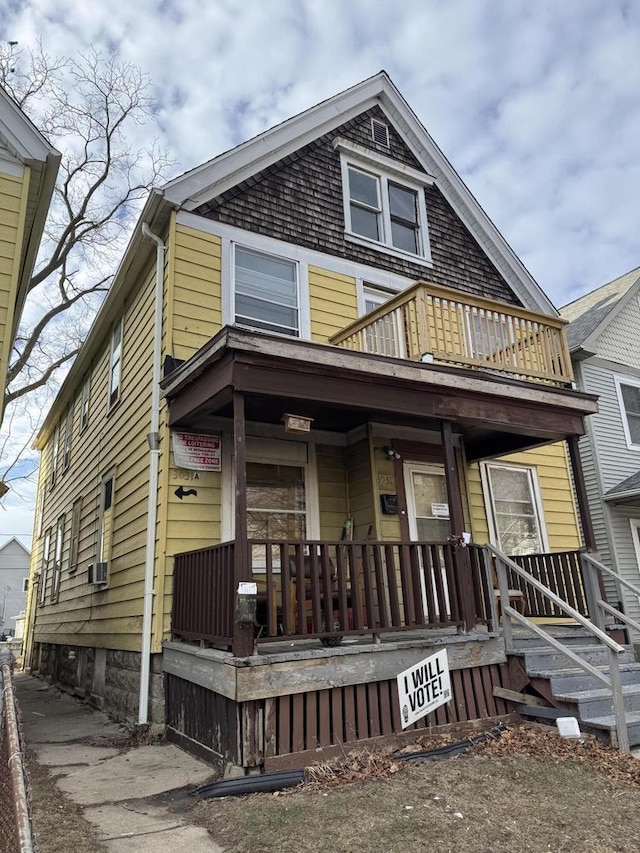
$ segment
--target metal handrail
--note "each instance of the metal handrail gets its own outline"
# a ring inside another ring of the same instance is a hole
[[[640,588],[624,578],[602,563],[590,554],[586,552],[581,552],[581,558],[589,562],[597,569],[601,572],[610,576],[619,584],[629,590],[640,598]]]
[[[487,551],[493,554],[496,560],[500,596],[502,607],[502,625],[506,651],[514,651],[513,636],[511,618],[537,635],[546,643],[570,659],[579,667],[599,680],[611,689],[615,716],[618,747],[622,752],[629,753],[630,748],[620,676],[618,656],[626,650],[606,634],[602,629],[586,618],[515,562],[491,545],[486,545]],[[608,677],[526,617],[522,615],[509,605],[509,589],[506,568],[507,566],[515,573],[587,630],[609,649],[609,673]]]

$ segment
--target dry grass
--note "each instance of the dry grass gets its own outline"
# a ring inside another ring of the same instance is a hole
[[[640,847],[640,763],[590,740],[583,744],[562,740],[554,733],[517,729],[483,748],[477,747],[467,756],[416,765],[403,765],[386,757],[362,756],[317,772],[314,781],[290,792],[202,801],[193,808],[190,819],[207,827],[213,836],[230,853],[297,853],[303,846],[306,853],[370,853],[373,849],[394,853],[435,850],[462,853],[635,853]]]
[[[100,843],[94,827],[83,818],[81,808],[55,786],[55,777],[44,767],[38,764],[32,754],[27,754],[27,760],[34,839],[37,853],[106,853],[106,847]]]

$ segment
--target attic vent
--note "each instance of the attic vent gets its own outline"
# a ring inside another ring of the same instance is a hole
[[[375,119],[372,119],[372,135],[373,141],[388,148],[389,146],[389,127],[384,123]]]

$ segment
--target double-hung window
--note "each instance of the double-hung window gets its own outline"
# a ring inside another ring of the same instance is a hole
[[[483,467],[485,491],[492,541],[506,555],[520,555],[546,552],[548,550],[543,519],[543,513],[535,468],[493,463],[486,463]]]
[[[270,332],[300,337],[300,317],[297,262],[236,245],[234,255],[234,322],[241,325]]]
[[[51,602],[57,601],[59,592],[62,567],[63,552],[65,525],[65,515],[62,515],[58,520],[56,531],[56,535],[53,570],[51,588]]]
[[[90,372],[85,377],[82,387],[80,414],[80,427],[79,432],[82,433],[87,427],[89,419],[89,406],[90,394],[91,376]]]
[[[120,396],[121,382],[122,350],[122,343],[123,329],[122,318],[112,328],[111,344],[110,367],[109,394],[109,407],[114,406],[118,401]]]
[[[73,420],[74,408],[73,401],[68,404],[65,421],[63,444],[63,461],[62,468],[63,472],[66,471],[70,463]]]
[[[640,449],[640,379],[635,379],[624,377],[615,377],[617,394],[622,418],[622,424],[628,449]]]
[[[341,151],[346,237],[351,240],[376,243],[379,249],[392,254],[409,255],[422,262],[431,263],[424,188],[433,181],[430,177],[391,159],[351,144],[343,140],[337,140],[336,145]]]

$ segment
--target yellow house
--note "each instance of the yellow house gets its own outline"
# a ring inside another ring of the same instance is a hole
[[[396,735],[403,729],[394,697],[396,675],[436,647],[448,647],[454,705],[425,717],[421,725],[436,726],[504,715],[507,709],[493,688],[510,686],[505,647],[495,625],[495,601],[485,542],[547,573],[575,569],[575,555],[590,535],[577,450],[585,416],[597,409],[593,397],[574,390],[563,327],[557,312],[486,216],[385,73],[380,73],[174,180],[150,195],[105,303],[40,432],[41,462],[33,552],[29,634],[30,667],[80,692],[123,720],[164,722],[176,740],[241,767],[265,766],[347,742]]]
[[[4,392],[11,350],[28,290],[29,281],[34,265],[53,192],[61,156],[44,138],[9,95],[0,86],[0,388]],[[0,424],[4,409],[4,393],[0,399]]]

